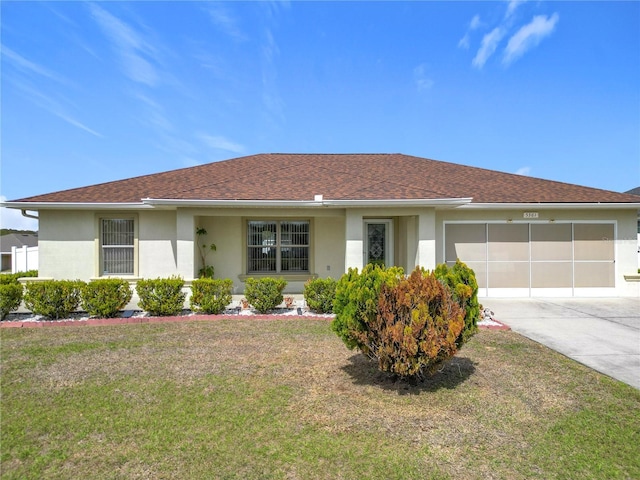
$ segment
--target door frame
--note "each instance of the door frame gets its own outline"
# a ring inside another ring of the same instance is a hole
[[[363,219],[363,266],[368,264],[367,253],[369,248],[367,226],[370,224],[383,224],[386,226],[385,231],[385,267],[394,266],[394,224],[393,219],[386,219],[372,218],[372,219]]]

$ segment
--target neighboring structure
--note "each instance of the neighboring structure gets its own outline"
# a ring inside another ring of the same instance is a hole
[[[21,271],[34,270],[38,268],[38,235],[30,233],[10,233],[0,236],[1,266],[1,271],[14,273]]]
[[[638,255],[638,267],[640,270],[640,211],[639,213],[637,225],[637,235],[638,243],[637,247]],[[636,188],[630,190],[626,192],[626,193],[640,196],[640,187],[636,187]]]
[[[215,266],[216,277],[233,279],[238,294],[242,292],[245,278],[253,276],[282,276],[289,282],[288,291],[300,293],[306,280],[315,276],[338,278],[350,268],[361,268],[368,262],[402,266],[407,272],[419,265],[431,270],[439,263],[453,264],[458,257],[475,270],[482,296],[523,296],[638,295],[638,285],[625,281],[624,275],[637,273],[636,230],[640,199],[636,196],[398,154],[262,154],[5,202],[2,206],[39,212],[40,277],[84,279],[115,275],[132,279],[179,275],[190,281],[200,269],[197,240],[218,245],[208,260]],[[206,239],[197,239],[198,226],[209,231]]]

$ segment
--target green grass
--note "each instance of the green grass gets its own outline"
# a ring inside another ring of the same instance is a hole
[[[440,372],[423,384],[413,385],[393,381],[362,356],[346,349],[325,321],[276,320],[265,321],[237,319],[207,322],[1,330],[1,475],[3,479],[81,478],[299,479],[590,478],[640,478],[640,391],[597,373],[512,332],[482,331]]]

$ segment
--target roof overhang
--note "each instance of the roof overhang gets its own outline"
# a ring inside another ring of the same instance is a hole
[[[145,208],[152,208],[151,206],[147,206],[142,203],[100,203],[78,202],[10,202],[0,202],[0,206],[8,208],[19,209],[26,211],[53,210],[59,210],[61,209],[68,210],[129,210]]]
[[[456,207],[470,203],[473,199],[469,198],[418,199],[393,199],[365,200],[361,199],[347,200],[318,199],[310,201],[266,200],[191,200],[157,199],[143,199],[143,204],[158,207],[231,207],[272,208],[289,208],[293,207],[304,208],[331,207],[337,208],[356,207]]]
[[[469,209],[496,210],[511,210],[534,209],[542,210],[547,209],[551,209],[555,210],[562,209],[600,209],[629,209],[636,210],[640,209],[640,202],[636,203],[603,203],[599,202],[589,203],[582,202],[568,203],[539,203],[536,202],[532,203],[469,203],[460,208]]]
[[[263,208],[286,207],[301,207],[305,208],[324,207],[395,207],[400,206],[407,207],[434,206],[449,207],[456,207],[470,203],[472,198],[412,199],[352,200],[342,200],[320,199],[309,201],[265,200],[191,200],[157,199],[148,198],[143,200],[144,205],[171,207],[246,207]]]
[[[337,208],[357,207],[361,208],[372,207],[422,207],[455,208],[470,204],[472,198],[411,199],[379,199],[373,200],[355,199],[345,200],[317,199],[310,201],[278,200],[216,200],[194,199],[167,199],[145,198],[139,203],[106,203],[72,202],[0,202],[0,206],[27,211],[54,210],[129,210],[152,209],[203,208],[308,208],[330,207]]]
[[[145,198],[141,202],[131,203],[54,202],[0,202],[0,206],[27,211],[52,210],[130,210],[153,209],[170,209],[196,207],[241,208],[306,208],[329,207],[337,208],[356,207],[362,208],[369,207],[422,207],[455,208],[484,210],[561,209],[640,209],[640,203],[602,203],[598,202],[590,203],[583,202],[569,203],[472,203],[472,197],[464,198],[416,199],[379,199],[373,200],[355,199],[343,200],[321,199],[309,201],[275,200],[202,200],[161,199]]]

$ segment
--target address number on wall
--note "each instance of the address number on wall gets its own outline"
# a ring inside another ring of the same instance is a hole
[[[530,219],[539,218],[539,213],[537,212],[524,212],[523,217],[526,219]]]

